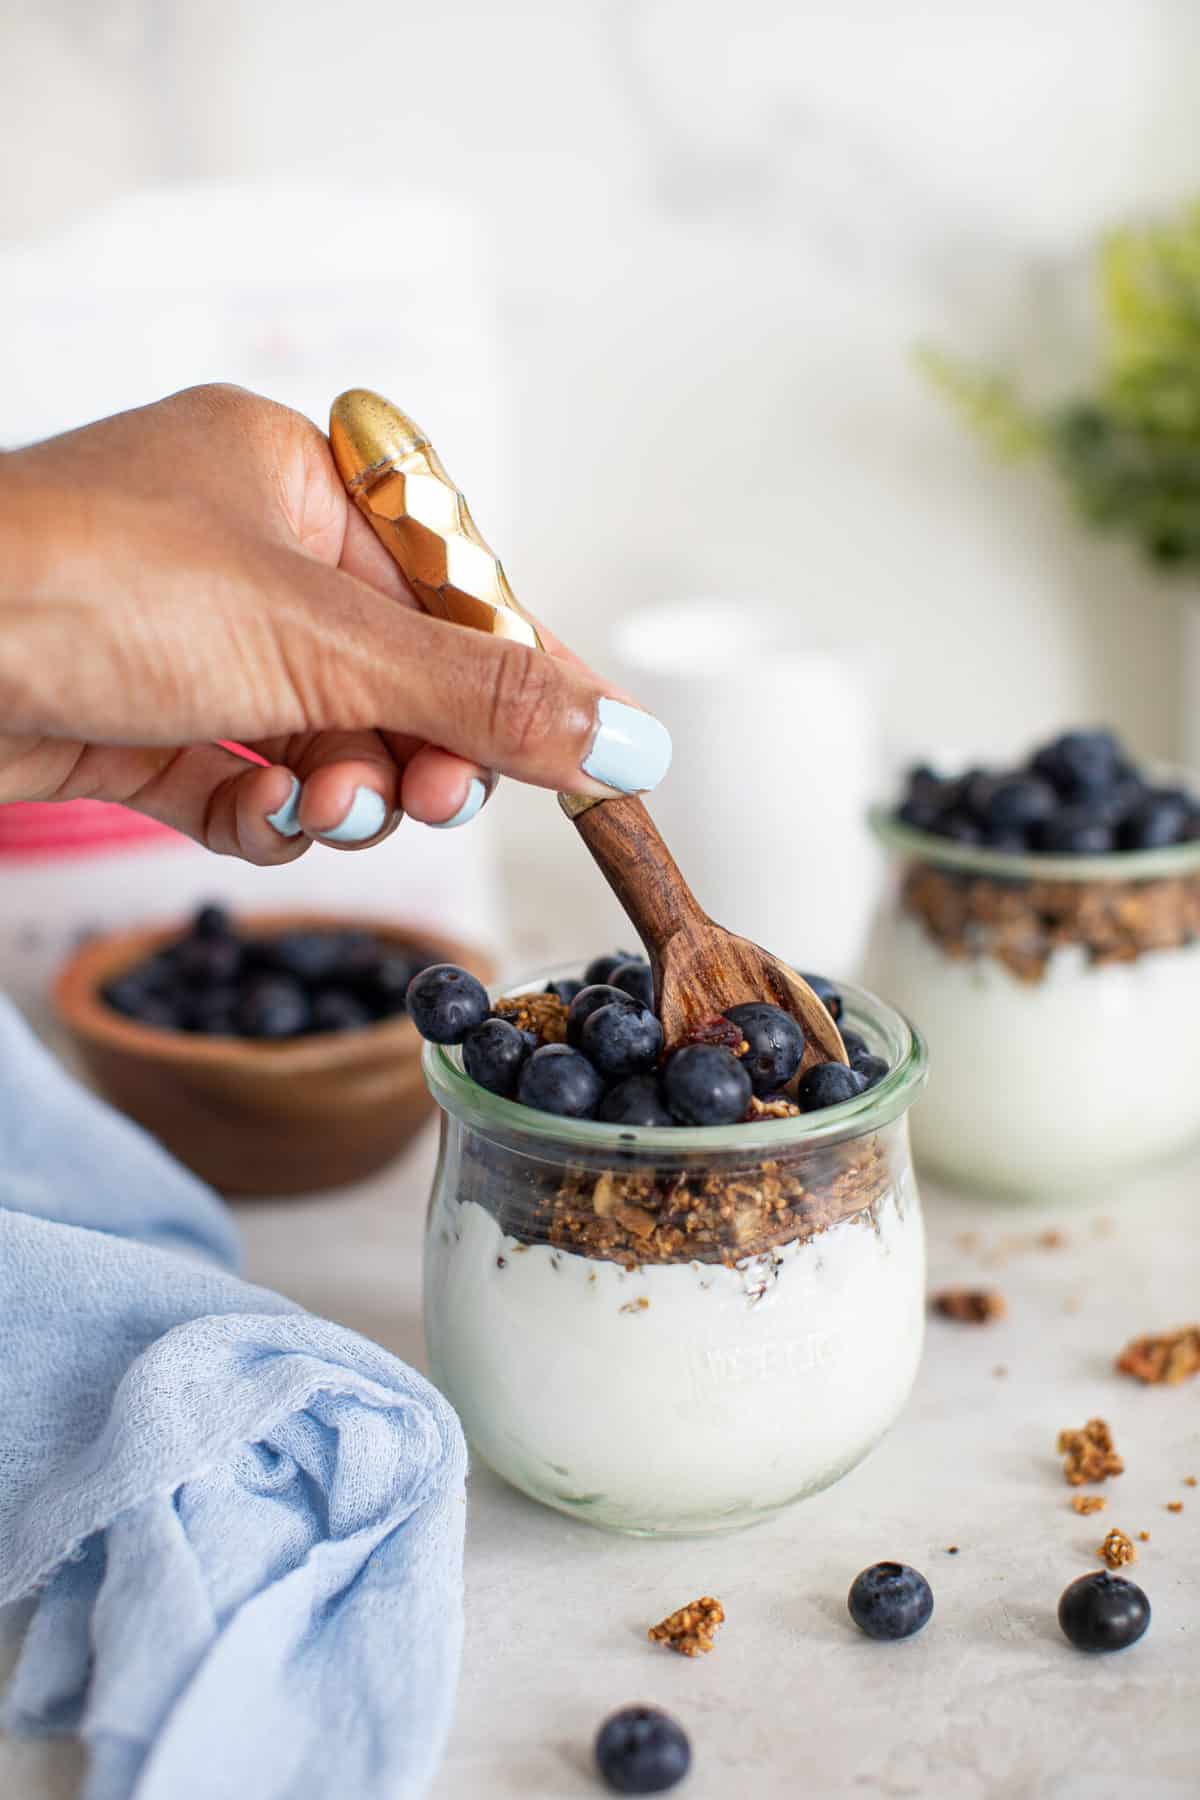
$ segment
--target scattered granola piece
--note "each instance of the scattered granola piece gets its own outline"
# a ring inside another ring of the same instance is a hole
[[[1184,1486],[1195,1488],[1198,1484],[1198,1478],[1194,1475],[1183,1477]]]
[[[1097,1555],[1111,1569],[1115,1570],[1136,1560],[1136,1547],[1127,1534],[1114,1526],[1107,1534],[1103,1542],[1098,1548]]]
[[[957,1247],[966,1254],[977,1250],[980,1242],[978,1233],[971,1231],[958,1233],[954,1241]]]
[[[1184,1504],[1180,1501],[1175,1501],[1166,1504],[1166,1510],[1171,1513],[1176,1514],[1182,1513]]]
[[[622,1305],[619,1309],[621,1313],[632,1314],[649,1309],[650,1301],[647,1296],[643,1295]]]
[[[1042,1232],[1037,1239],[1038,1246],[1047,1249],[1057,1249],[1066,1247],[1069,1241],[1065,1233],[1058,1229],[1049,1229]]]
[[[996,1365],[992,1372],[994,1377],[999,1378],[1005,1378],[1009,1372],[1006,1365]]]
[[[1143,1530],[1138,1532],[1138,1538],[1140,1542],[1149,1542],[1151,1533],[1148,1531]]]
[[[956,1545],[946,1546],[946,1553],[952,1555],[956,1555],[960,1553],[960,1548]]]
[[[984,1324],[1005,1317],[1007,1308],[1003,1295],[993,1289],[957,1289],[943,1291],[932,1296],[931,1303],[935,1311],[944,1317],[965,1323]]]
[[[1062,1429],[1057,1437],[1057,1452],[1065,1457],[1064,1474],[1068,1483],[1073,1486],[1099,1481],[1124,1472],[1124,1462],[1114,1449],[1110,1429],[1106,1421],[1097,1418],[1088,1421],[1081,1430]]]
[[[1134,1340],[1123,1350],[1116,1363],[1117,1369],[1149,1384],[1175,1385],[1200,1371],[1200,1325],[1191,1325],[1163,1334],[1150,1334]]]
[[[1088,1494],[1078,1494],[1072,1497],[1071,1504],[1074,1511],[1081,1515],[1088,1515],[1104,1510],[1108,1503],[1104,1496]]]
[[[1082,1302],[1077,1296],[1068,1296],[1063,1302],[1063,1312],[1070,1314],[1076,1314],[1081,1310]]]
[[[658,1624],[649,1629],[648,1636],[651,1641],[663,1643],[680,1654],[691,1657],[711,1651],[714,1647],[714,1634],[726,1618],[721,1603],[711,1596],[703,1596],[674,1612]]]

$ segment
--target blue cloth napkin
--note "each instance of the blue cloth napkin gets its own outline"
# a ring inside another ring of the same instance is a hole
[[[234,1275],[235,1236],[220,1202],[145,1135],[75,1084],[0,999],[0,1606],[26,1629],[0,1722],[19,1733],[79,1732],[90,1749],[84,1800],[393,1800],[426,1792],[449,1728],[461,1643],[465,1451],[456,1416],[435,1389],[382,1348]]]

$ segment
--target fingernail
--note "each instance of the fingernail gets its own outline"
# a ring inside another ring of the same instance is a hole
[[[301,791],[301,782],[293,775],[291,779],[291,791],[286,801],[274,811],[266,815],[267,822],[284,837],[291,838],[301,834],[302,830],[299,820],[299,803]]]
[[[387,814],[387,809],[383,797],[375,790],[360,785],[355,791],[351,806],[340,824],[319,834],[322,841],[343,844],[362,843],[375,836],[383,827]]]
[[[466,824],[478,814],[489,794],[489,788],[481,778],[477,776],[470,779],[464,801],[456,813],[448,819],[438,822],[431,822],[431,828],[441,830],[455,828]]]
[[[598,704],[598,725],[591,747],[582,764],[583,771],[600,783],[624,793],[649,791],[659,784],[670,767],[672,751],[670,734],[662,723],[650,714],[610,698],[602,698]]]

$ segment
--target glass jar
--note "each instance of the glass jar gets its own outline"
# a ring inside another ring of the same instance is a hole
[[[864,1456],[898,1416],[914,1379],[923,1338],[925,1242],[908,1144],[907,1113],[925,1078],[925,1048],[902,1017],[867,993],[845,987],[846,1019],[890,1065],[889,1072],[868,1094],[818,1114],[703,1129],[631,1128],[554,1117],[489,1094],[464,1075],[459,1051],[427,1045],[426,1076],[443,1113],[441,1151],[429,1212],[425,1273],[425,1324],[431,1374],[457,1409],[475,1452],[512,1484],[547,1505],[598,1526],[639,1534],[687,1534],[740,1528],[834,1482]]]
[[[1200,1060],[1200,842],[1160,850],[1089,856],[1013,855],[959,844],[914,830],[880,809],[871,816],[874,830],[896,859],[893,879],[881,910],[868,958],[869,980],[920,1022],[930,1047],[933,1075],[912,1132],[918,1166],[985,1192],[1030,1199],[1070,1196],[1111,1201],[1115,1181],[1182,1150],[1200,1131],[1194,1074]]]

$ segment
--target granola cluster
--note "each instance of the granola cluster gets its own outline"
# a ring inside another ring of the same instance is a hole
[[[537,1037],[539,1044],[566,1042],[567,1006],[559,996],[553,993],[523,993],[498,1000],[493,1009],[496,1015],[507,1020],[520,1030],[530,1032]]]
[[[649,1629],[648,1636],[651,1641],[665,1644],[678,1653],[690,1657],[710,1652],[714,1647],[714,1634],[725,1619],[725,1613],[721,1603],[711,1596],[703,1596],[674,1612],[658,1624]]]
[[[1057,1452],[1064,1456],[1064,1475],[1069,1485],[1076,1486],[1122,1474],[1125,1464],[1115,1450],[1110,1429],[1106,1421],[1097,1418],[1088,1421],[1081,1430],[1062,1429],[1057,1437]]]
[[[1116,1368],[1148,1384],[1175,1385],[1200,1372],[1200,1325],[1191,1325],[1169,1333],[1142,1336],[1128,1344],[1117,1360]]]
[[[1132,961],[1147,951],[1180,947],[1200,936],[1200,874],[1145,881],[1010,880],[965,874],[914,861],[905,872],[901,908],[918,921],[948,956],[960,959],[990,954],[1024,982],[1039,982],[1055,949],[1080,944],[1095,964]]]
[[[1097,1551],[1098,1556],[1111,1571],[1136,1561],[1136,1548],[1130,1537],[1114,1525],[1109,1531]]]
[[[1003,1295],[994,1289],[959,1289],[944,1291],[933,1296],[931,1302],[933,1309],[942,1316],[960,1322],[975,1324],[984,1324],[1004,1318],[1007,1312],[1007,1305]]]
[[[1105,1510],[1108,1501],[1102,1496],[1091,1494],[1077,1494],[1072,1497],[1071,1505],[1075,1513],[1086,1516]]]

